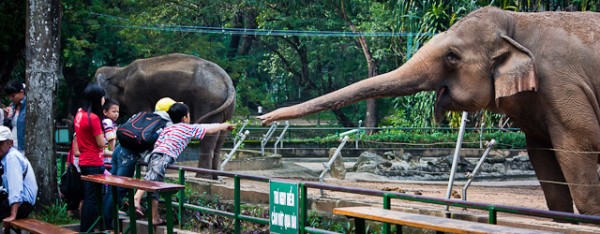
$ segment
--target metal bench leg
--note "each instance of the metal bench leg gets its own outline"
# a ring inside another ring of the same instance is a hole
[[[366,230],[365,219],[357,218],[355,218],[355,233],[358,234],[365,234],[366,232]]]
[[[148,218],[148,232],[149,234],[153,234],[154,232],[154,227],[152,221],[153,216],[152,211],[152,200],[153,200],[152,196],[150,192],[148,192],[146,193],[147,199],[148,209],[146,209],[147,211],[146,215]]]
[[[118,187],[116,186],[111,186],[111,190],[113,198],[113,202],[111,212],[113,212],[113,222],[114,220],[113,226],[115,233],[120,233],[121,229],[119,225],[119,219],[120,221],[118,206],[119,206],[118,201],[119,199],[117,198],[118,194],[117,192]]]
[[[137,227],[136,216],[137,216],[134,199],[134,194],[135,190],[132,190],[127,193],[128,194],[128,198],[129,206],[128,205],[130,220],[130,224],[128,228],[129,232],[130,233],[137,234]],[[122,233],[126,233],[125,231]]]

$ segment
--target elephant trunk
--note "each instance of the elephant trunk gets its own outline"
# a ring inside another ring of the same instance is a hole
[[[269,113],[257,117],[265,125],[274,121],[297,118],[321,111],[331,109],[336,109],[365,99],[396,96],[404,96],[431,89],[426,78],[427,75],[422,72],[412,72],[419,69],[415,69],[411,66],[423,66],[413,59],[397,69],[393,71],[357,82],[341,89],[293,106],[281,108]]]

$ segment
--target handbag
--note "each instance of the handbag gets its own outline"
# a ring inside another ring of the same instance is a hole
[[[77,170],[77,169],[73,164],[69,164],[69,165],[65,172],[61,176],[61,180],[59,186],[59,190],[69,207],[77,207],[79,203],[83,197],[83,186],[81,178],[81,174]]]

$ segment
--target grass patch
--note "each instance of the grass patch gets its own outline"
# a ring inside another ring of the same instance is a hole
[[[79,223],[79,220],[73,218],[68,214],[67,209],[67,204],[57,200],[54,204],[47,206],[42,206],[41,210],[37,212],[33,212],[30,217],[49,223],[57,225],[61,225]]]

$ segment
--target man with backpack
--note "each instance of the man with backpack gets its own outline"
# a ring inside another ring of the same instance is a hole
[[[160,99],[156,104],[154,112],[140,112],[133,116],[126,122],[119,126],[117,130],[117,139],[119,143],[113,152],[111,174],[119,176],[134,177],[135,169],[138,160],[143,156],[151,152],[155,141],[164,127],[172,125],[172,122],[167,112],[172,105],[177,102],[168,97]],[[117,198],[113,198],[111,186],[104,197],[104,213],[105,222],[110,228],[113,224],[112,209],[113,199],[117,199],[117,204],[121,204],[123,198],[133,190],[119,187],[117,189]],[[132,201],[129,202],[131,206]]]

